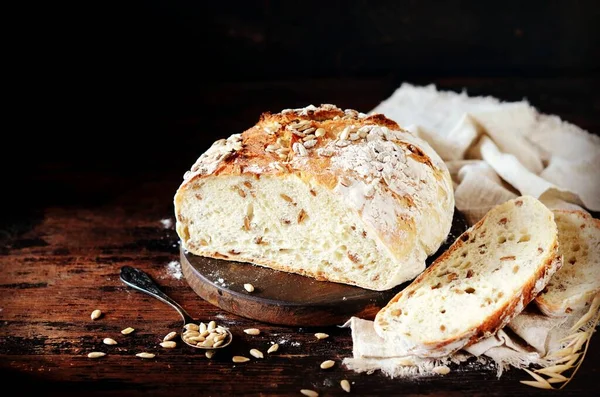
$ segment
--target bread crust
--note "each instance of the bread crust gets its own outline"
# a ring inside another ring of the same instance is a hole
[[[293,110],[288,109],[276,114],[263,113],[257,124],[242,133],[217,142],[201,156],[187,173],[174,198],[177,231],[187,250],[198,255],[253,263],[279,270],[291,272],[292,268],[272,260],[244,256],[244,252],[234,255],[194,246],[184,231],[188,219],[182,211],[184,192],[202,185],[204,179],[225,176],[241,176],[258,179],[266,177],[283,178],[296,177],[308,186],[320,186],[339,195],[350,194],[355,197],[357,188],[366,189],[366,180],[371,182],[378,194],[394,201],[395,228],[386,227],[385,220],[368,220],[374,205],[368,196],[357,204],[346,198],[342,202],[350,202],[351,208],[362,218],[382,249],[388,251],[401,264],[400,259],[423,262],[420,271],[425,267],[424,260],[438,249],[450,230],[454,208],[453,185],[446,166],[431,147],[381,114],[367,115],[348,109],[343,111],[332,104]],[[355,157],[378,156],[368,151],[365,144],[372,139],[376,142],[382,142],[398,151],[406,162],[403,171],[385,164],[389,157],[380,158],[382,170],[366,161],[358,166],[352,163]],[[297,270],[293,272],[319,279],[356,285],[355,281],[342,277],[333,278],[325,273],[317,274]],[[407,234],[416,238],[406,238]]]
[[[578,307],[570,307],[571,305],[576,306],[584,306],[587,304],[591,303],[595,296],[600,293],[600,287],[590,290],[574,299],[566,301],[561,301],[561,304],[555,304],[550,300],[546,298],[547,287],[539,294],[535,297],[535,303],[542,313],[548,316],[555,317],[563,317],[569,314],[574,309],[580,308]],[[591,215],[585,212],[577,210],[552,210],[556,214],[560,214],[575,215],[583,220],[583,224],[596,228],[600,233],[600,220],[592,217]],[[559,243],[561,239],[561,229],[558,227]],[[578,264],[578,266],[583,266],[582,264]]]
[[[477,326],[459,335],[432,343],[416,344],[406,340],[408,353],[424,357],[440,357],[449,355],[462,347],[466,347],[482,339],[493,335],[507,324],[527,306],[544,288],[552,276],[563,264],[558,252],[558,241],[556,237],[542,262],[533,276],[529,278],[516,295],[504,305],[500,307]],[[450,248],[440,256],[404,290],[397,294],[377,315],[375,321],[375,329],[380,335],[384,335],[383,328],[388,324],[382,318],[383,313],[390,310],[391,306],[396,302],[406,293],[413,291],[435,271],[436,265],[444,262],[452,255],[463,247],[469,239],[471,235],[475,235],[488,218],[489,213],[457,238]]]

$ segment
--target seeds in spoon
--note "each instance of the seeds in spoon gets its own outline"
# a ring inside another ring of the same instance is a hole
[[[329,335],[325,333],[317,333],[316,332],[315,337],[320,340],[323,339],[330,337],[329,336]]]
[[[163,338],[163,341],[170,341],[174,339],[177,335],[178,334],[174,331],[173,331],[169,333]]]
[[[95,320],[101,317],[102,313],[98,308],[91,313],[91,319],[94,320]]]
[[[176,346],[176,342],[174,341],[164,341],[159,344],[164,348],[175,348]]]
[[[277,344],[273,344],[272,347],[271,345],[267,351],[268,354],[273,353],[277,351],[278,351],[279,345]]]
[[[319,395],[317,392],[309,389],[301,389],[300,392],[304,395],[310,397],[318,397]]]
[[[90,358],[95,359],[93,358],[98,358],[102,357],[106,355],[106,353],[102,352],[92,352],[87,355],[89,359]]]
[[[253,285],[249,283],[245,283],[244,286],[244,287],[246,291],[252,293],[250,292],[254,292],[255,289]]]
[[[114,339],[110,338],[104,338],[103,341],[104,344],[109,345],[116,345],[117,343]]]
[[[235,363],[243,363],[249,361],[250,359],[246,357],[242,356],[233,356],[232,361]]]
[[[335,361],[331,360],[326,360],[320,364],[320,368],[323,369],[328,369],[334,366],[335,365]]]
[[[216,348],[222,345],[225,342],[222,340],[217,340],[219,341],[215,341],[213,345],[214,348]]]
[[[250,352],[251,355],[256,358],[260,358],[260,359],[264,358],[264,356],[262,352],[260,350],[256,349],[251,349]]]
[[[210,321],[208,324],[207,329],[209,332],[215,329],[216,327],[216,322],[214,321]]]
[[[340,384],[341,388],[345,391],[349,393],[351,389],[350,384],[348,380],[345,379],[340,382]]]
[[[256,328],[251,328],[250,329],[246,329],[243,331],[247,334],[252,335],[258,335],[260,334],[260,330]]]
[[[121,332],[122,334],[127,335],[132,333],[135,329],[131,327],[128,327],[124,329]]]
[[[141,353],[137,353],[136,356],[142,358],[154,358],[155,356],[156,355],[152,353],[142,352]]]
[[[184,328],[189,331],[199,331],[199,325],[193,323],[189,323],[184,325]]]
[[[199,326],[199,331],[201,334],[205,332],[206,330],[207,332],[207,327],[205,323],[201,322]]]

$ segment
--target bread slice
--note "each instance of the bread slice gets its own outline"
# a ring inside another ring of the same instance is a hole
[[[414,278],[425,269],[425,261],[445,240],[451,227],[454,209],[453,185],[446,166],[430,146],[381,115],[365,115],[352,110],[342,110],[332,105],[322,105],[263,115],[257,124],[240,134],[218,141],[201,156],[185,177],[174,198],[177,231],[183,246],[191,253],[202,256],[245,262],[330,281],[354,285],[374,290],[385,290]]]
[[[558,229],[559,251],[563,258],[563,266],[551,279],[546,287],[535,299],[536,304],[544,314],[551,316],[564,316],[573,311],[581,309],[590,304],[596,295],[600,293],[600,220],[592,218],[589,214],[581,211],[553,210]]]
[[[408,354],[426,357],[439,357],[448,355],[482,338],[491,336],[522,311],[527,304],[542,290],[561,264],[558,252],[557,229],[552,212],[536,199],[530,196],[522,196],[492,208],[481,220],[466,231],[423,273],[406,288],[395,296],[376,316],[374,326],[380,336],[403,347]]]

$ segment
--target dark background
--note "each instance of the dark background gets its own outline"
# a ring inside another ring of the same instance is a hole
[[[51,200],[58,193],[62,200],[90,178],[109,181],[125,174],[137,174],[144,181],[168,172],[179,181],[184,172],[214,140],[241,131],[255,123],[262,112],[329,102],[367,112],[406,81],[415,84],[435,83],[440,89],[465,90],[472,95],[493,95],[506,100],[528,100],[543,112],[556,114],[595,133],[599,133],[600,7],[598,1],[446,1],[171,1],[49,3],[42,6],[26,3],[6,17],[15,27],[8,36],[7,64],[15,66],[14,74],[6,75],[17,86],[10,102],[25,111],[18,114],[17,129],[9,128],[5,135],[18,142],[5,145],[9,182],[18,183],[25,193],[41,175],[48,184],[44,199]]]

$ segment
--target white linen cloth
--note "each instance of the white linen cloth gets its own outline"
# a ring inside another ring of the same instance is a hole
[[[454,181],[456,206],[466,217],[469,225],[476,223],[494,206],[521,195],[530,195],[537,198],[550,208],[564,208],[582,210],[600,211],[600,138],[554,116],[540,113],[527,102],[504,102],[492,97],[470,97],[464,92],[459,93],[438,91],[434,85],[416,86],[405,83],[369,113],[381,113],[428,142],[445,161]],[[344,365],[358,372],[371,372],[379,370],[391,377],[439,373],[440,366],[451,362],[460,363],[473,356],[489,358],[495,362],[498,376],[509,366],[525,367],[533,363],[547,366],[553,363],[551,356],[565,346],[564,337],[574,333],[570,329],[586,312],[575,312],[564,318],[550,318],[527,308],[498,333],[448,357],[440,359],[423,359],[407,355],[392,344],[388,344],[375,333],[372,321],[352,317],[344,326],[352,328],[353,357],[344,359]],[[584,332],[593,325],[590,321],[583,327]]]

